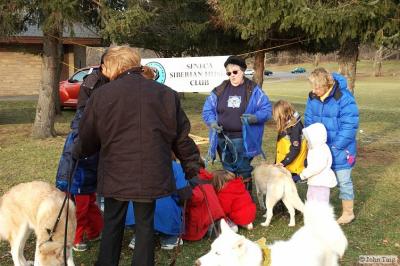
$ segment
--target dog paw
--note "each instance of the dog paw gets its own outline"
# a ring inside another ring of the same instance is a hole
[[[266,227],[269,226],[269,223],[265,222],[261,223],[261,227],[262,226]]]
[[[288,226],[290,227],[294,227],[295,225],[295,223],[289,223]]]

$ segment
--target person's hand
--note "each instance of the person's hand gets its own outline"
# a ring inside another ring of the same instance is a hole
[[[192,189],[196,187],[198,185],[203,183],[205,182],[200,179],[199,178],[198,176],[194,176],[194,177],[188,180],[189,184],[190,185]]]
[[[182,188],[177,190],[177,195],[178,193],[179,199],[180,201],[189,200],[192,196],[192,187],[189,185],[186,186]]]
[[[245,121],[249,124],[256,124],[258,122],[257,119],[256,115],[252,114],[243,114],[241,117],[242,123],[246,122]]]
[[[221,125],[220,127],[217,122],[212,122],[210,125],[210,127],[218,133],[221,133],[223,129]]]
[[[292,177],[293,181],[296,183],[302,180],[300,176],[299,175],[295,175],[293,176]]]
[[[275,166],[283,166],[281,167],[285,166],[283,164],[279,162],[280,163],[275,163]]]

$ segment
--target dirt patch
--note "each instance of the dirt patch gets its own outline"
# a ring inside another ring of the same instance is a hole
[[[365,146],[360,146],[362,147],[358,147],[357,157],[357,162],[361,165],[366,166],[370,166],[372,162],[374,164],[381,165],[385,164],[386,165],[394,163],[399,156],[399,153],[397,149],[390,150],[382,148]]]

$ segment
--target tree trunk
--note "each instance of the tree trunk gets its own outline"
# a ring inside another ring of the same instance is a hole
[[[349,52],[350,57],[349,55],[348,70],[348,87],[352,94],[354,94],[355,90],[356,72],[358,58],[359,54],[359,50],[358,43],[354,43],[351,48]]]
[[[375,77],[382,76],[382,62],[383,50],[383,46],[379,46],[381,47],[376,51],[374,59],[374,75]]]
[[[320,63],[320,59],[321,53],[316,53],[314,57],[314,67],[318,67],[319,63]]]
[[[62,113],[61,102],[59,92],[59,83],[62,69],[62,65],[61,64],[63,61],[64,56],[63,49],[63,45],[61,40],[58,45],[58,49],[59,49],[58,53],[59,57],[59,62],[57,72],[58,82],[56,86],[57,86],[57,89],[54,90],[56,94],[55,97],[55,111],[56,115],[61,115]]]
[[[36,110],[36,114],[32,132],[32,137],[41,139],[55,136],[56,134],[54,127],[55,117],[55,110],[56,97],[58,96],[60,73],[60,68],[61,56],[59,47],[60,43],[59,39],[50,36],[61,36],[60,32],[44,32],[43,41],[42,70],[42,85],[39,91],[39,97]]]
[[[344,58],[343,60],[340,56],[338,59],[338,73],[345,76],[348,74],[347,65],[347,64],[344,60],[343,62]]]
[[[355,86],[356,74],[356,70],[359,52],[359,42],[356,40],[349,40],[344,43],[343,43],[341,47],[338,56],[339,54],[339,73],[344,74],[344,72],[347,72],[348,82],[348,87],[350,91],[354,94]],[[340,69],[341,67],[346,66],[347,70],[348,71],[343,71],[343,69]]]
[[[254,70],[253,81],[255,82],[262,88],[264,76],[264,64],[265,52],[261,51],[262,52],[257,52],[255,55],[254,66]]]

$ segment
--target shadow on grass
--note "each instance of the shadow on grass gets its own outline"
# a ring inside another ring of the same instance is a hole
[[[31,124],[35,121],[36,107],[37,102],[35,101],[0,101],[0,125],[26,124]],[[75,113],[75,109],[65,109],[62,111],[62,115],[57,116],[55,120],[59,123],[69,123],[72,119]]]

